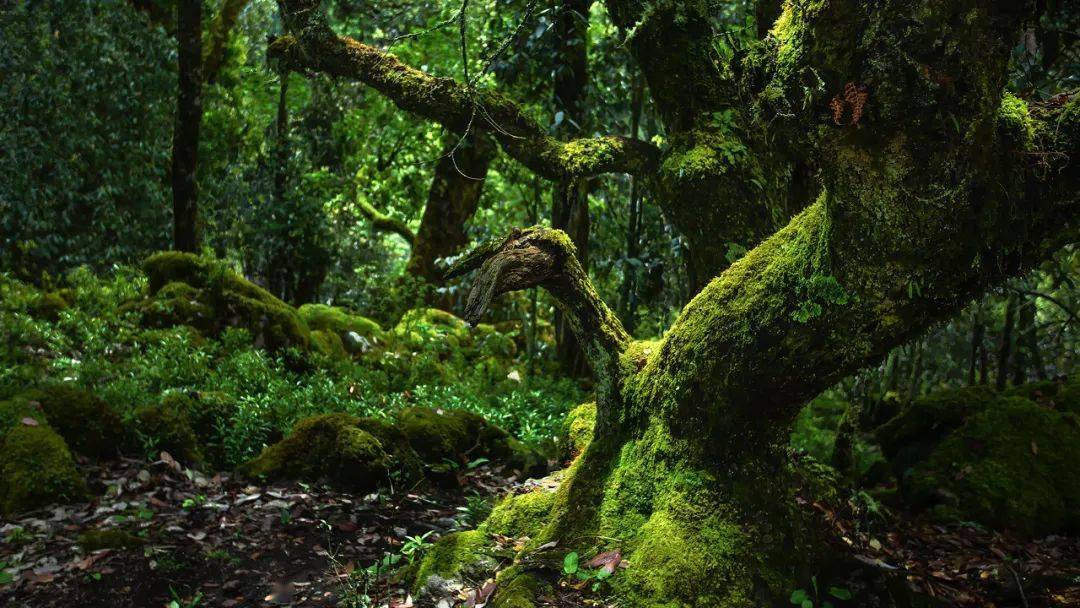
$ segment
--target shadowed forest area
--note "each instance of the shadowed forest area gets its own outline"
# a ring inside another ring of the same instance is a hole
[[[1070,0],[114,0],[0,0],[0,605],[13,607],[674,608],[1080,607],[1080,6]]]

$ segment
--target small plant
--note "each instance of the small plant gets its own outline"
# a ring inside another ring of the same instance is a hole
[[[621,554],[617,551],[603,553],[582,566],[578,553],[570,552],[564,558],[563,573],[568,576],[576,578],[579,582],[579,586],[589,585],[593,592],[599,591],[603,582],[614,574],[615,568],[621,560]]]
[[[174,589],[170,586],[170,595],[172,599],[166,606],[166,608],[197,608],[201,603],[203,596],[202,592],[197,592],[194,596],[189,599],[181,598]]]
[[[182,503],[182,508],[187,509],[191,509],[198,508],[202,506],[206,503],[208,499],[205,495],[200,494],[193,497],[185,499]]]
[[[432,546],[435,545],[427,540],[432,533],[430,530],[422,535],[411,536],[407,536],[404,545],[402,546],[401,553],[407,560],[410,565]]]
[[[789,599],[791,604],[805,608],[815,608],[815,606],[820,606],[820,608],[834,608],[833,602],[829,599],[822,599],[816,576],[811,578],[811,590],[799,589],[794,590]],[[833,598],[839,600],[849,600],[853,597],[851,592],[845,588],[833,586],[828,586],[826,597]]]
[[[17,545],[27,543],[33,539],[33,535],[25,530],[23,527],[15,527],[10,530],[4,540],[5,542],[13,545]]]
[[[10,584],[14,581],[14,577],[11,573],[6,570],[9,566],[8,562],[0,561],[0,585],[6,585]]]

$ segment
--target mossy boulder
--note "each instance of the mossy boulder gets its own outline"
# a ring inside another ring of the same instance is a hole
[[[349,354],[341,338],[338,334],[332,332],[321,330],[312,330],[310,334],[311,340],[311,346],[313,351],[332,359],[349,359]]]
[[[192,432],[199,457],[215,467],[227,466],[225,450],[226,434],[225,430],[239,407],[236,399],[227,393],[216,391],[181,391],[167,394],[162,400],[161,407],[164,411],[175,413],[169,415],[170,423],[178,426],[171,432],[175,439],[179,439],[178,445],[188,451],[185,426]]]
[[[374,346],[385,343],[387,339],[382,327],[375,321],[368,318],[351,312],[343,308],[320,304],[305,304],[298,309],[298,313],[310,329],[336,335],[343,343],[345,350],[352,354],[362,353]]]
[[[90,552],[108,549],[115,550],[136,549],[146,544],[146,540],[140,537],[125,531],[117,529],[91,530],[83,533],[77,538],[76,543],[82,550]]]
[[[46,424],[30,425],[20,424],[9,429],[0,445],[0,509],[8,516],[46,506],[50,504],[73,502],[86,498],[87,492],[84,481],[76,469],[73,457],[62,437]]]
[[[539,451],[515,439],[504,430],[487,422],[483,417],[471,412],[460,410],[413,407],[402,410],[397,417],[397,426],[430,469],[449,462],[462,464],[481,457],[490,459],[494,464],[504,464],[512,469],[531,474],[542,472],[546,466],[546,460]]]
[[[167,452],[176,459],[190,466],[199,466],[205,461],[198,440],[192,427],[188,410],[176,400],[167,400],[161,404],[141,408],[134,413],[134,429],[142,448],[152,458],[162,451]]]
[[[422,597],[433,595],[429,587],[437,585],[439,581],[458,579],[471,580],[484,580],[498,567],[497,561],[483,552],[489,545],[488,535],[478,530],[471,530],[449,534],[442,538],[426,552],[417,571],[414,593]]]
[[[970,416],[984,410],[998,398],[998,394],[991,388],[983,386],[974,386],[940,391],[913,401],[905,407],[895,416],[877,429],[875,433],[884,454],[890,461],[898,475],[912,465],[925,459],[933,448],[949,433],[958,427]]]
[[[53,429],[59,433],[73,452],[96,458],[115,456],[126,442],[120,417],[106,402],[87,390],[65,383],[46,386],[17,395],[12,401],[24,403],[27,408],[40,411]]]
[[[144,322],[156,326],[189,325],[207,333],[215,334],[227,327],[242,327],[250,331],[257,345],[273,349],[294,347],[307,351],[310,347],[310,330],[294,309],[264,289],[245,279],[222,262],[180,252],[162,252],[149,257],[142,264],[148,278],[149,297],[137,307],[143,312]]]
[[[388,421],[372,417],[363,417],[356,420],[356,426],[369,433],[377,439],[389,457],[389,466],[391,479],[396,482],[414,482],[423,478],[424,470],[423,462],[410,443],[408,438],[402,430]]]
[[[387,480],[393,461],[377,437],[363,428],[360,418],[342,413],[335,413],[306,418],[297,423],[288,437],[264,450],[258,457],[242,465],[238,470],[244,475],[271,480],[286,479],[298,479],[312,481],[326,481],[338,487],[353,491],[367,491],[375,488]]]
[[[1027,535],[1080,532],[1080,421],[1073,413],[1056,411],[1025,398],[1013,396],[1000,398],[980,412],[973,414],[941,442],[928,457],[908,471],[902,486],[906,498],[917,507],[931,508],[936,515],[952,519],[975,520],[994,527],[1009,529]]]
[[[455,350],[472,346],[472,336],[467,322],[449,312],[434,308],[416,308],[406,312],[393,330],[395,337],[410,348],[419,348],[426,344],[433,343],[442,347],[446,350]]]

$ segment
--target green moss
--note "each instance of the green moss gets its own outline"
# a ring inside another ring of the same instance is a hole
[[[227,438],[225,430],[238,408],[237,400],[227,393],[212,391],[184,391],[169,393],[162,400],[161,407],[167,411],[175,412],[186,421],[193,434],[201,456],[215,468],[227,466],[225,445]],[[179,436],[183,436],[182,426]]]
[[[512,494],[502,499],[495,507],[480,529],[487,532],[517,538],[525,537],[539,538],[555,504],[555,493],[541,489],[521,494]]]
[[[484,552],[489,542],[486,534],[476,530],[451,533],[440,539],[425,555],[417,572],[414,592],[420,592],[433,575],[447,580],[464,577],[473,572],[477,573],[479,581],[485,579],[496,567],[495,561]]]
[[[349,355],[340,336],[336,333],[320,330],[312,330],[310,334],[312,349],[316,352],[332,359],[348,359]]]
[[[13,399],[36,405],[45,415],[50,425],[63,437],[70,448],[77,453],[96,458],[115,455],[126,441],[119,415],[104,401],[88,391],[66,383],[51,385],[23,393]]]
[[[422,479],[424,470],[422,461],[409,442],[408,438],[402,430],[383,420],[370,417],[366,417],[356,420],[356,426],[369,433],[377,439],[388,456],[388,467],[395,482],[413,482]]]
[[[969,416],[985,409],[997,399],[997,393],[984,385],[939,391],[915,400],[902,409],[896,416],[877,429],[876,434],[884,453],[890,460],[898,475],[914,463],[921,461],[940,440],[964,421]]]
[[[538,599],[551,593],[551,586],[534,575],[523,571],[517,567],[511,567],[499,574],[495,593],[491,600],[491,608],[536,608]]]
[[[7,516],[57,503],[73,502],[84,499],[87,493],[84,481],[77,471],[71,454],[62,437],[47,426],[28,426],[20,425],[9,430],[0,448],[0,506]]]
[[[42,425],[48,425],[48,420],[39,402],[18,398],[0,401],[0,444],[11,430],[23,425],[23,420],[27,418],[32,419]]]
[[[125,531],[116,529],[108,530],[92,530],[85,532],[78,537],[76,542],[79,547],[85,551],[90,552],[108,549],[116,550],[133,549],[139,548],[146,544],[146,540]]]
[[[319,304],[305,304],[298,309],[298,313],[311,330],[320,330],[335,333],[341,336],[349,332],[353,332],[362,337],[369,340],[385,340],[384,331],[377,322],[361,315],[354,314],[343,308]]]
[[[160,327],[183,324],[211,333],[218,333],[227,327],[243,327],[251,331],[257,345],[273,349],[296,347],[306,351],[310,345],[310,330],[294,309],[265,290],[242,277],[222,262],[179,252],[162,252],[149,257],[142,265],[148,279],[150,297],[139,306],[147,323]]]
[[[479,435],[486,425],[486,421],[478,415],[463,410],[437,409],[418,407],[402,409],[397,416],[397,426],[405,435],[411,445],[426,463],[437,464],[447,459],[460,462],[479,442]]]
[[[979,521],[988,525],[1036,536],[1051,533],[1074,533],[1080,530],[1080,470],[1075,466],[1080,460],[1080,418],[1072,414],[1055,411],[1020,397],[1003,397],[983,411],[974,414],[939,445],[925,461],[916,466],[904,485],[905,496],[916,506],[932,507],[939,516]]]
[[[394,335],[403,341],[409,347],[416,348],[434,340],[443,343],[447,349],[452,350],[471,346],[472,338],[468,323],[451,313],[435,308],[416,308],[406,312],[393,330]]]
[[[197,438],[189,420],[189,412],[176,398],[166,400],[163,404],[141,408],[134,413],[134,426],[142,447],[149,456],[156,457],[161,450],[167,452],[178,460],[192,466],[199,466],[203,461],[203,455]]]
[[[241,466],[239,472],[249,476],[271,479],[298,479],[310,481],[326,481],[344,489],[355,491],[365,491],[373,489],[388,478],[391,460],[378,439],[360,427],[360,419],[346,414],[337,413],[306,418],[297,423],[288,437],[264,450],[261,455]]]
[[[61,312],[67,309],[70,305],[68,301],[57,291],[53,291],[40,294],[30,307],[30,314],[36,318],[54,321],[58,319]]]
[[[998,119],[999,128],[1005,137],[1016,144],[1021,149],[1027,149],[1033,144],[1035,133],[1035,126],[1029,112],[1027,103],[1011,93],[1006,93],[1002,98]]]
[[[594,401],[576,406],[568,413],[563,425],[563,436],[565,440],[566,448],[563,452],[565,456],[572,458],[584,451],[592,440],[596,421],[596,405]]]

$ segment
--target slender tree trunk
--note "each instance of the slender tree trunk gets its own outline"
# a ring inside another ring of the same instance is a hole
[[[985,324],[983,318],[981,305],[976,308],[972,330],[971,351],[967,382],[969,386],[973,386],[980,381],[979,368],[979,364],[985,350]]]
[[[1000,391],[1006,388],[1011,367],[1010,363],[1013,351],[1015,318],[1017,299],[1017,295],[1010,295],[1007,300],[999,347],[997,365],[997,377],[995,388]]]
[[[172,150],[173,231],[174,248],[179,251],[198,252],[200,246],[198,232],[198,197],[197,170],[199,134],[202,117],[202,76],[201,72],[202,50],[201,0],[179,0],[177,4],[178,78],[178,103]]]
[[[623,281],[620,292],[621,318],[628,333],[633,335],[636,325],[636,312],[638,300],[637,285],[637,278],[640,273],[638,260],[641,232],[642,211],[641,207],[642,187],[638,178],[631,176],[631,186],[628,204],[625,255],[626,262],[623,268]],[[644,96],[643,83],[636,75],[632,85],[630,137],[638,138]]]
[[[911,365],[909,379],[907,401],[910,402],[919,396],[920,392],[923,367],[923,340],[916,340],[911,346]]]
[[[1020,385],[1027,382],[1028,369],[1031,364],[1028,336],[1033,329],[1034,320],[1033,315],[1033,299],[1017,295],[1017,316],[1014,352],[1012,367],[1012,385]]]

